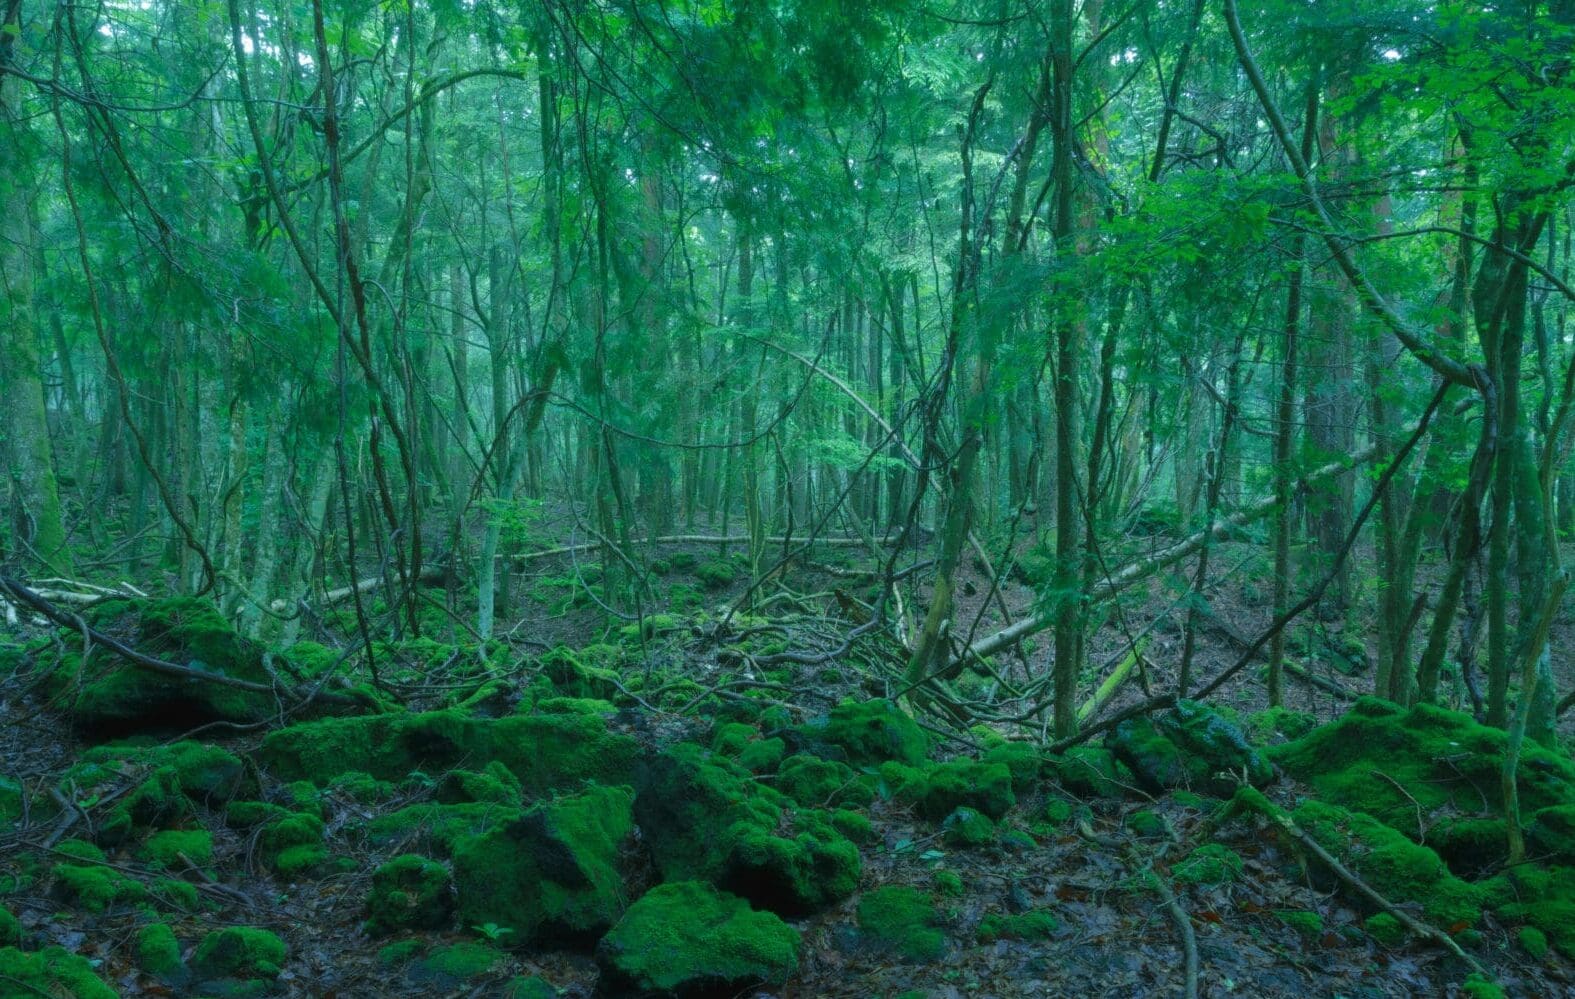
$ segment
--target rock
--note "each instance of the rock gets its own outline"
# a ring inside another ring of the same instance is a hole
[[[995,825],[988,817],[973,809],[963,806],[955,810],[942,824],[944,842],[951,846],[967,848],[987,846],[995,842],[996,834]]]
[[[808,913],[849,895],[855,890],[861,867],[857,848],[836,828],[829,813],[814,809],[793,809],[791,799],[757,782],[729,759],[711,756],[694,744],[679,744],[659,755],[642,761],[636,772],[635,819],[665,880],[705,880],[741,895],[760,907],[786,914]]]
[[[997,763],[1006,767],[1010,773],[1013,791],[1020,793],[1031,791],[1040,779],[1047,765],[1047,759],[1038,747],[1025,742],[1007,742],[989,749],[980,757],[983,763]]]
[[[406,929],[435,930],[446,928],[452,920],[455,908],[453,878],[445,864],[418,855],[404,854],[378,867],[372,874],[372,887],[368,897],[366,929],[375,936]]]
[[[994,819],[1000,819],[1016,803],[1010,772],[1005,765],[998,763],[985,763],[968,760],[955,760],[933,765],[926,774],[924,787],[918,798],[919,810],[932,820],[942,818],[960,807],[969,807]]]
[[[487,833],[461,841],[455,849],[454,862],[461,920],[467,925],[494,925],[512,930],[507,942],[512,945],[538,941],[586,942],[606,932],[624,911],[625,893],[618,861],[620,848],[633,831],[632,794],[627,788],[592,787],[584,793],[541,804]]]
[[[745,900],[691,880],[660,885],[635,902],[597,947],[596,958],[602,972],[599,988],[605,995],[670,997],[681,999],[734,996],[759,986],[781,985],[796,971],[801,943],[798,932],[771,913],[752,910]]]
[[[0,985],[4,990],[0,995],[11,997],[45,996],[54,999],[117,999],[117,993],[96,976],[87,960],[58,947],[48,947],[36,952],[27,953],[12,947],[0,947]]]
[[[1161,716],[1156,722],[1144,717],[1130,719],[1117,726],[1107,739],[1107,747],[1131,770],[1139,786],[1156,793],[1170,788],[1188,787],[1223,796],[1233,792],[1237,781],[1228,775],[1245,773],[1249,782],[1258,787],[1272,780],[1273,770],[1267,759],[1249,743],[1240,729],[1211,707],[1183,699],[1173,711]]]

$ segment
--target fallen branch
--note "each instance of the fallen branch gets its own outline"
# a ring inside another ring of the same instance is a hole
[[[361,580],[352,585],[329,590],[321,597],[324,604],[333,604],[349,598],[354,594],[364,594],[372,591],[385,584],[385,578],[378,576]],[[422,569],[418,579],[419,583],[432,584],[439,583],[444,580],[447,569],[441,565],[430,565]],[[282,599],[276,599],[269,604],[269,609],[276,614],[283,613],[289,610],[289,601]]]

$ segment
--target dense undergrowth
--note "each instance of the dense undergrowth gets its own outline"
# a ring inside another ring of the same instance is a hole
[[[1532,860],[1505,868],[1506,829],[1498,779],[1505,736],[1457,712],[1365,700],[1328,725],[1282,709],[1246,717],[1189,701],[1057,755],[982,727],[949,735],[926,727],[892,701],[809,667],[772,676],[716,667],[707,675],[651,665],[650,644],[688,628],[682,617],[659,617],[610,643],[517,660],[424,640],[379,648],[386,689],[357,689],[345,702],[304,704],[199,678],[162,677],[97,652],[84,659],[80,635],[43,632],[2,647],[9,701],[70,722],[85,743],[54,766],[0,773],[0,996],[377,994],[734,996],[760,989],[788,994],[1049,995],[1071,988],[1090,933],[1126,949],[1179,946],[1165,917],[1093,931],[1101,912],[1182,913],[1193,937],[1239,929],[1267,956],[1240,986],[1255,994],[1291,994],[1320,978],[1306,954],[1334,954],[1367,993],[1549,994],[1564,987],[1575,952],[1575,764],[1558,752],[1528,747],[1520,766],[1520,798]],[[200,601],[104,603],[88,615],[94,625],[166,660],[219,676],[344,692],[330,680],[341,654],[311,642],[272,651],[241,638]],[[1459,955],[1412,938],[1398,913],[1446,934]],[[1341,860],[1343,876],[1305,850],[1277,815]],[[863,983],[842,994],[826,984],[856,974]],[[327,926],[303,927],[301,913],[330,913]],[[1181,987],[1176,963],[1154,992]],[[1275,979],[1276,962],[1301,975]]]

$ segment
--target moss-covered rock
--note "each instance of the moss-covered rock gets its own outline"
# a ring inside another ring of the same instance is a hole
[[[504,999],[558,999],[559,991],[545,980],[536,976],[521,976],[510,980],[505,986],[502,995]]]
[[[1085,745],[1072,748],[1059,758],[1053,758],[1048,765],[1063,788],[1072,794],[1084,797],[1121,797],[1133,783],[1132,775],[1124,763],[1120,762],[1109,749]]]
[[[58,947],[48,947],[30,954],[12,947],[0,947],[0,995],[7,999],[40,996],[46,996],[52,999],[117,999],[117,993],[96,976],[87,960]]]
[[[1029,941],[1051,937],[1059,925],[1053,914],[1042,909],[1016,914],[988,914],[981,919],[977,931],[977,937],[980,943],[989,943],[999,940],[1012,940]]]
[[[708,589],[721,589],[731,584],[737,576],[737,567],[731,562],[720,559],[703,562],[695,566],[693,571],[697,580]]]
[[[626,900],[618,859],[621,846],[633,831],[632,794],[627,788],[592,787],[583,793],[536,806],[515,819],[483,835],[459,842],[453,857],[461,918],[468,925],[492,924],[512,929],[511,944],[546,939],[563,942],[587,941],[607,931],[623,912]]]
[[[857,773],[844,764],[807,754],[797,754],[782,761],[777,773],[777,788],[802,805],[810,807],[828,807],[832,805],[869,805],[875,797],[873,782],[867,775]]]
[[[1320,845],[1340,859],[1381,895],[1389,900],[1421,903],[1423,918],[1451,933],[1477,924],[1486,897],[1481,889],[1454,876],[1435,852],[1413,842],[1368,815],[1318,801],[1307,801],[1291,813],[1291,818]]]
[[[1524,923],[1541,932],[1551,946],[1568,958],[1575,959],[1575,867],[1538,867],[1530,865],[1519,865],[1479,885],[1499,918],[1511,924]]]
[[[1107,739],[1107,746],[1131,770],[1139,785],[1153,793],[1176,787],[1188,787],[1216,794],[1230,794],[1237,784],[1231,775],[1244,773],[1254,786],[1261,786],[1273,778],[1273,770],[1267,758],[1247,740],[1241,729],[1215,709],[1194,701],[1181,700],[1173,711],[1163,714],[1153,721],[1145,717],[1132,718],[1115,727]]]
[[[893,702],[884,698],[865,701],[844,700],[834,707],[827,718],[798,728],[795,732],[796,741],[820,755],[841,758],[856,766],[873,766],[891,760],[917,767],[925,762],[930,746],[930,740],[918,723]]]
[[[1274,706],[1246,717],[1245,732],[1251,740],[1258,744],[1268,743],[1279,737],[1289,740],[1301,738],[1317,726],[1316,717],[1308,712],[1290,710],[1280,706]]]
[[[136,942],[136,957],[138,968],[170,985],[180,984],[187,977],[179,943],[171,927],[161,921],[144,925],[138,932]]]
[[[154,833],[139,848],[139,854],[151,866],[157,869],[180,869],[190,865],[205,867],[213,862],[214,855],[212,834],[204,829],[185,829],[181,830],[165,830]]]
[[[942,823],[943,839],[950,846],[966,848],[987,846],[995,842],[996,836],[995,824],[990,818],[972,808],[963,806],[952,812]]]
[[[470,941],[461,942],[438,947],[415,963],[409,975],[417,981],[448,985],[482,977],[492,972],[507,957],[503,952],[492,946]]]
[[[982,762],[1003,764],[1010,773],[1013,790],[1018,793],[1024,793],[1032,789],[1040,779],[1048,764],[1047,758],[1037,746],[1022,742],[1004,742],[987,750],[981,757]]]
[[[1282,923],[1306,938],[1317,938],[1321,936],[1324,929],[1323,918],[1315,911],[1292,909],[1278,909],[1274,914]]]
[[[861,869],[857,848],[836,828],[825,811],[810,809],[794,810],[788,797],[757,782],[729,759],[711,756],[692,744],[678,744],[662,754],[641,761],[636,773],[635,818],[663,876],[669,880],[707,880],[747,898],[757,906],[793,914],[811,911],[851,894]]]
[[[605,994],[682,998],[733,996],[761,985],[781,985],[797,970],[800,941],[798,932],[771,913],[752,910],[745,900],[691,880],[660,885],[635,902],[597,947],[596,955],[602,974],[600,989]]]
[[[1526,839],[1531,852],[1548,863],[1556,865],[1575,865],[1575,802],[1540,809],[1533,814],[1526,830]]]
[[[737,758],[740,765],[751,772],[758,774],[770,772],[776,770],[786,755],[786,741],[780,738],[772,737],[751,741],[740,751]]]
[[[113,868],[100,863],[75,864],[59,862],[52,869],[56,882],[56,895],[63,901],[91,913],[101,913],[116,908],[144,902],[149,899],[149,892],[142,883]]]
[[[371,889],[366,906],[368,933],[380,935],[406,929],[433,930],[445,928],[452,920],[455,906],[452,875],[442,863],[415,854],[404,854],[380,866],[373,872]]]
[[[1531,926],[1526,926],[1519,930],[1516,937],[1517,941],[1525,952],[1537,961],[1545,960],[1549,947],[1548,937],[1541,930]]]
[[[329,858],[325,842],[326,828],[322,818],[305,812],[288,812],[266,823],[257,839],[260,858],[279,875],[289,877],[307,873],[323,864]]]
[[[1502,730],[1479,724],[1468,715],[1428,705],[1404,709],[1386,701],[1364,697],[1340,719],[1266,752],[1287,772],[1314,787],[1320,800],[1367,814],[1413,839],[1420,837],[1417,813],[1435,819],[1451,815],[1480,816],[1484,806],[1502,818],[1501,773],[1506,737]],[[1541,816],[1543,810],[1575,802],[1575,762],[1528,742],[1523,751],[1517,778],[1523,816]],[[1473,850],[1457,852],[1463,862],[1474,865],[1479,859]]]
[[[908,886],[885,886],[866,893],[859,901],[856,917],[862,939],[876,951],[912,962],[936,961],[945,954],[946,938],[940,927],[940,916],[931,897]]]
[[[441,772],[482,761],[497,761],[515,775],[524,794],[533,795],[590,781],[608,784],[628,784],[637,746],[632,739],[610,733],[603,718],[584,715],[530,715],[491,719],[471,717],[456,709],[414,714],[391,714],[322,720],[300,724],[270,734],[261,746],[260,759],[282,779],[308,779],[321,786],[349,771],[362,771],[382,780],[399,780],[416,771]]]
[[[1130,814],[1126,819],[1126,828],[1137,837],[1148,839],[1163,839],[1169,836],[1171,832],[1170,825],[1163,815],[1151,809],[1141,809]]]
[[[436,797],[439,802],[449,804],[472,802],[487,802],[518,807],[522,801],[522,788],[519,779],[501,763],[495,760],[490,762],[479,772],[470,770],[454,770],[445,775],[438,785]]]
[[[198,945],[191,959],[191,969],[203,979],[235,978],[240,979],[261,978],[272,979],[278,976],[287,958],[287,946],[277,935],[265,929],[250,927],[231,927],[209,932]]]
[[[17,916],[4,906],[0,904],[0,947],[20,947],[23,937],[23,928]]]
[[[99,733],[124,733],[155,730],[183,730],[214,721],[247,723],[265,720],[274,714],[277,704],[272,692],[253,692],[200,679],[156,673],[103,655],[93,656],[85,665],[78,654],[66,654],[46,679],[50,690],[69,705],[74,723]],[[198,671],[266,685],[273,681],[264,664],[264,648],[238,634],[207,600],[179,597],[141,601],[115,600],[96,607],[88,615],[93,624],[116,633],[134,633],[131,644],[143,652]]]

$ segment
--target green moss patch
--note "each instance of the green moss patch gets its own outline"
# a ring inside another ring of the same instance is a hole
[[[1042,909],[1018,914],[988,914],[981,920],[977,930],[977,938],[982,943],[990,943],[999,940],[1013,940],[1028,941],[1050,937],[1058,927],[1058,922],[1052,914]]]
[[[23,938],[23,930],[20,920],[6,906],[0,906],[0,947],[13,946],[20,946]]]
[[[859,774],[846,765],[807,754],[797,754],[782,761],[777,773],[777,788],[802,805],[813,807],[825,807],[835,804],[869,805],[875,797],[873,782],[867,775]]]
[[[407,853],[381,865],[374,871],[366,908],[368,932],[377,935],[408,929],[436,930],[444,928],[451,922],[454,912],[453,878],[446,866],[436,861]]]
[[[1061,786],[1071,793],[1083,797],[1121,797],[1133,783],[1133,777],[1126,765],[1118,760],[1109,749],[1091,746],[1080,746],[1070,749],[1061,757],[1051,759],[1047,766]]]
[[[1154,793],[1173,787],[1187,787],[1223,795],[1231,794],[1237,784],[1233,777],[1219,775],[1244,774],[1255,787],[1271,781],[1274,772],[1266,756],[1248,742],[1242,730],[1218,711],[1196,701],[1181,700],[1174,709],[1152,721],[1145,717],[1133,718],[1117,726],[1107,739],[1107,746],[1131,770],[1139,785]]]
[[[853,893],[861,869],[857,848],[839,831],[828,813],[814,809],[793,809],[789,798],[757,781],[730,760],[710,755],[693,744],[681,744],[641,762],[636,773],[635,817],[659,870],[667,880],[707,880],[745,897],[760,907],[793,914],[812,911]]]
[[[212,835],[206,829],[166,830],[152,834],[141,846],[138,853],[153,868],[179,870],[191,865],[202,867],[212,864],[214,856]]]
[[[117,993],[95,975],[88,961],[59,947],[49,947],[29,954],[12,947],[0,947],[0,996],[13,997],[47,996],[53,999],[117,999]]]
[[[752,910],[745,900],[692,881],[659,885],[633,904],[597,947],[596,957],[603,974],[599,987],[604,994],[676,997],[735,995],[759,986],[781,985],[798,969],[800,934],[772,913]]]
[[[53,872],[56,879],[56,894],[65,902],[92,913],[101,913],[115,908],[148,901],[149,892],[143,884],[113,868],[99,864],[78,864],[62,863],[54,865]]]
[[[191,961],[192,970],[204,979],[227,978],[277,978],[287,958],[287,946],[278,936],[268,930],[250,927],[230,927],[208,933],[197,946]]]
[[[943,838],[948,845],[965,848],[986,846],[995,842],[996,836],[995,824],[990,818],[971,808],[963,806],[951,813],[942,824]]]
[[[494,803],[473,803],[447,804],[423,802],[374,818],[362,830],[369,845],[384,847],[399,847],[434,856],[451,857],[459,842],[466,838],[483,834],[519,816],[522,810],[516,806]]]
[[[436,773],[496,760],[517,778],[522,793],[533,796],[553,789],[576,786],[588,780],[609,784],[628,783],[636,749],[634,740],[608,732],[603,718],[578,714],[516,716],[494,719],[471,717],[456,709],[414,714],[391,714],[322,720],[293,726],[268,735],[260,750],[261,761],[283,779],[308,779],[322,787],[348,771],[360,771],[382,780],[400,780],[417,771]]]
[[[855,917],[863,940],[877,951],[909,961],[924,962],[939,960],[945,954],[946,938],[940,927],[940,918],[932,899],[922,892],[908,886],[885,886],[866,893],[859,901]]]
[[[895,761],[914,766],[923,765],[929,752],[930,740],[918,723],[893,702],[882,698],[865,701],[844,700],[833,708],[826,719],[797,728],[795,740],[820,755],[839,758],[856,766],[872,766],[887,761]]]
[[[144,926],[138,931],[136,942],[136,956],[138,968],[168,983],[174,983],[184,978],[186,970],[181,957],[181,948],[173,930],[165,923],[155,922]]]
[[[1240,877],[1243,867],[1243,860],[1236,852],[1220,844],[1210,842],[1195,849],[1172,869],[1172,877],[1180,885],[1214,886],[1230,883]]]
[[[460,841],[453,856],[461,919],[468,925],[490,924],[511,929],[510,944],[546,939],[574,942],[589,940],[607,931],[623,912],[626,902],[618,859],[621,846],[633,831],[632,793],[626,788],[594,787],[580,794],[540,805],[483,835]]]

